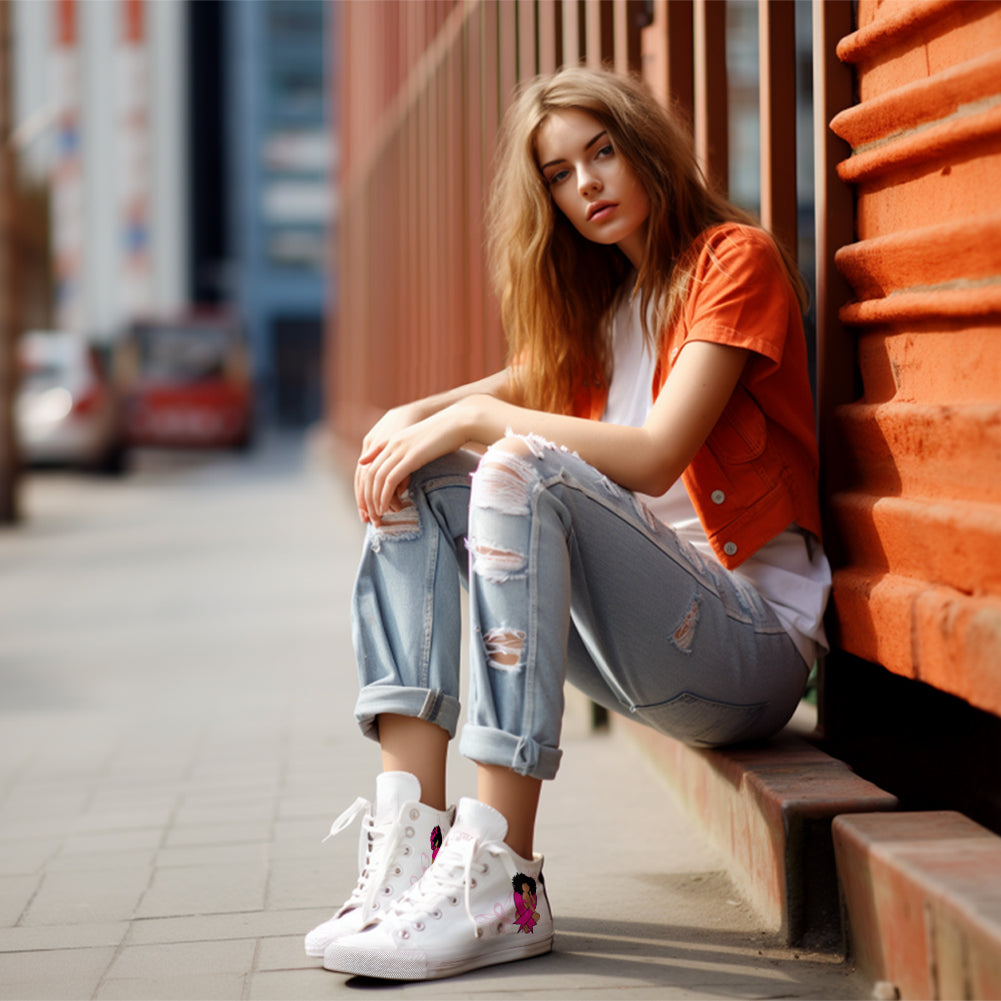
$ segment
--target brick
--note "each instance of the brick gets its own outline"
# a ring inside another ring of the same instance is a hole
[[[834,841],[853,957],[866,978],[894,982],[903,998],[927,999],[948,998],[989,999],[1001,997],[1001,838],[952,810],[908,813],[863,815],[837,818],[834,825]]]

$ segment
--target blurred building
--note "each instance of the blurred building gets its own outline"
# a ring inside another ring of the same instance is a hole
[[[323,0],[100,0],[15,0],[17,142],[26,174],[49,187],[53,295],[49,323],[108,342],[136,317],[180,317],[205,308],[236,311],[249,335],[260,418],[266,423],[303,425],[319,417],[321,336],[327,291],[326,247],[333,202],[331,172],[333,144],[328,118],[327,60],[332,52],[330,6]]]
[[[222,4],[227,115],[225,187],[229,217],[226,230],[233,278],[231,293],[245,319],[254,346],[264,408],[279,424],[299,426],[318,420],[322,411],[321,357],[327,270],[328,229],[334,203],[331,180],[333,147],[328,112],[327,56],[336,49],[327,36],[333,29],[333,7],[324,0],[242,0]]]
[[[15,8],[16,96],[16,139],[25,173],[37,182],[50,183],[50,236],[54,294],[50,322],[106,341],[135,312],[170,312],[184,308],[189,298],[185,278],[187,246],[186,213],[178,210],[187,199],[185,161],[187,144],[182,87],[186,62],[183,4],[148,4],[138,0],[98,3],[70,0],[17,0]]]

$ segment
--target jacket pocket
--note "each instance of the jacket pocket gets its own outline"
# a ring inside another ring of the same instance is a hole
[[[763,455],[767,438],[767,432],[765,416],[755,401],[742,384],[738,383],[727,406],[707,439],[707,444],[711,451],[724,461],[730,463],[742,463],[751,461]]]

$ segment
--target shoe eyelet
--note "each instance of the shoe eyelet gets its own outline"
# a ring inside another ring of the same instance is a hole
[[[420,932],[425,930],[426,926],[424,922],[417,922],[414,926],[415,930]]]
[[[414,827],[408,826],[405,829],[405,833],[406,837],[411,838],[415,835]]]
[[[497,933],[499,934],[503,934],[504,926],[502,922],[497,923]]]
[[[404,940],[409,939],[410,935],[408,930],[404,929],[399,932],[399,937]]]
[[[481,927],[477,927],[476,932],[476,938],[482,938],[483,936],[483,930]]]
[[[402,868],[398,866],[394,868],[394,874],[398,876],[402,873]]]
[[[402,853],[405,857],[409,857],[412,853],[412,849],[410,845],[405,845],[403,849]]]
[[[475,878],[474,878],[470,880],[470,888],[476,888],[477,884],[477,882]]]
[[[443,912],[437,908],[431,912],[430,911],[430,916],[436,920],[440,920],[443,916]]]
[[[450,904],[453,906],[457,906],[459,902],[458,898],[456,897],[449,897],[448,899]]]
[[[411,820],[415,820],[419,818],[419,811],[416,809],[411,809],[409,815]]]
[[[393,891],[391,887],[387,885],[382,889],[381,894],[386,897],[392,896]]]

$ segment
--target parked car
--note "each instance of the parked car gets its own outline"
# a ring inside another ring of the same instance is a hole
[[[18,345],[21,378],[15,409],[18,442],[23,463],[34,466],[54,464],[88,468],[109,473],[120,473],[125,468],[127,452],[123,403],[97,347],[81,334],[64,331],[31,331],[23,334]]]
[[[253,437],[253,397],[249,353],[244,336],[234,317],[226,313],[209,313],[166,319],[141,319],[130,324],[121,346],[127,405],[126,420],[128,440],[134,445],[247,448]]]

